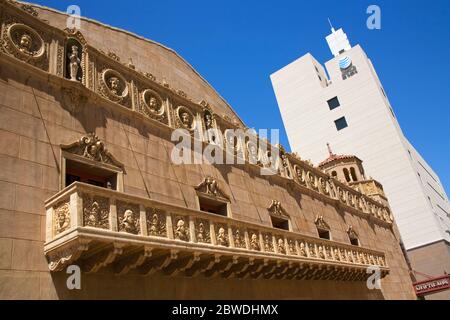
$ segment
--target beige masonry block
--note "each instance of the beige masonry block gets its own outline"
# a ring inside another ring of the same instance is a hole
[[[0,239],[0,269],[10,269],[11,267],[12,257],[12,253],[13,241],[10,239]]]
[[[19,157],[22,159],[34,162],[48,166],[52,167],[56,167],[59,163],[59,147],[54,146],[52,150],[51,144],[41,142],[36,140],[24,137],[20,137],[20,150]]]
[[[20,199],[20,201],[16,201],[15,210],[19,212],[30,213],[45,215],[45,211],[44,204],[46,199],[51,198],[49,197],[55,193],[53,192],[38,188],[24,186],[20,185],[16,185],[15,190],[15,195],[16,199]]]
[[[39,272],[20,271],[10,270],[0,270],[0,299],[7,300],[14,300],[21,299],[26,300],[35,299],[39,299],[40,295],[39,284]]]
[[[0,208],[3,209],[10,210],[14,210],[15,202],[15,184],[2,181],[0,181]]]
[[[0,106],[0,129],[16,133],[20,135],[26,136],[31,138],[35,138],[41,141],[47,141],[47,139],[43,125],[42,120],[33,116],[12,109],[7,107]]]
[[[4,210],[0,210],[0,238],[11,238],[31,240],[40,240],[41,221],[40,220],[41,216],[34,214],[23,213],[11,211]]]
[[[0,180],[12,182],[25,185],[37,187],[41,187],[43,178],[42,175],[42,166],[38,164],[12,157],[0,155],[0,163],[2,166],[2,170],[0,170]]]
[[[48,265],[44,253],[43,242],[32,241],[24,240],[13,240],[12,261],[12,269],[17,270],[48,271]]]
[[[19,153],[19,144],[20,136],[14,133],[8,132],[9,131],[0,130],[0,153],[6,155],[17,157]]]

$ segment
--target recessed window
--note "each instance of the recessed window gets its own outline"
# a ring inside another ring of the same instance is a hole
[[[199,198],[200,210],[206,212],[218,215],[224,216],[228,216],[228,206],[226,202],[224,202],[205,197],[199,196]]]
[[[353,181],[356,182],[358,181],[355,168],[353,167],[351,167],[350,170],[351,176]]]
[[[354,237],[350,237],[350,241],[351,245],[358,246],[359,246],[359,242],[358,238]]]
[[[88,184],[110,189],[117,190],[117,172],[110,171],[103,168],[97,167],[80,162],[74,161],[75,160],[66,159],[65,182],[64,188],[75,182],[82,182]]]
[[[338,131],[339,131],[347,127],[348,127],[348,125],[345,117],[341,117],[343,118],[340,118],[336,120],[335,119],[335,124]]]
[[[272,216],[271,215],[271,219],[272,225],[273,227],[278,229],[287,230],[289,231],[289,220],[276,217]]]
[[[331,239],[330,232],[329,230],[321,229],[317,229],[318,231],[319,238],[329,240]]]
[[[330,111],[331,110],[338,108],[340,105],[340,103],[337,97],[335,97],[327,101]]]

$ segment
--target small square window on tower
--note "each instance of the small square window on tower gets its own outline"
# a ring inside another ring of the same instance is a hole
[[[339,131],[349,126],[348,125],[348,124],[345,117],[342,117],[334,121],[337,129]]]
[[[337,97],[335,97],[327,101],[330,111],[331,110],[338,108],[340,105],[340,103]]]

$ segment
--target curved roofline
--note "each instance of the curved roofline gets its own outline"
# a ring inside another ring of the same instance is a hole
[[[186,64],[202,81],[209,86],[226,105],[243,125],[246,126],[245,122],[244,122],[232,107],[217,91],[195,68],[174,50],[162,44],[155,41],[136,34],[132,32],[116,27],[112,26],[90,18],[82,16],[80,16],[81,19],[115,31],[121,32],[134,37],[137,39],[145,41],[159,46],[164,49],[169,51],[174,54]],[[59,14],[68,16],[68,14],[59,10],[45,6],[29,2],[21,1],[15,1],[15,2],[28,5],[53,12]]]

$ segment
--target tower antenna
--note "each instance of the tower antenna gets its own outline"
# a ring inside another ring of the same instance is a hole
[[[328,21],[331,28],[331,30],[334,34],[335,30],[329,18],[328,17]]]

